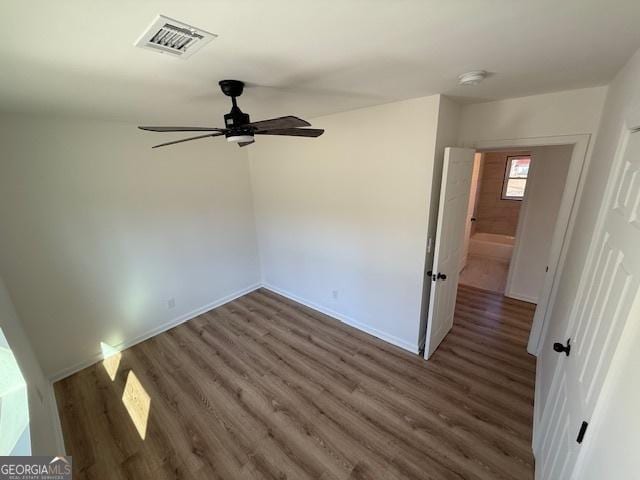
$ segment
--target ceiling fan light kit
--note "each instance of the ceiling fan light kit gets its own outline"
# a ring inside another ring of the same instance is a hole
[[[227,135],[226,138],[228,142],[233,142],[237,143],[246,142],[253,142],[254,140],[254,136],[249,134],[244,134],[246,135]]]
[[[223,93],[231,98],[232,107],[229,113],[224,116],[225,128],[205,127],[177,127],[155,126],[139,126],[142,130],[158,132],[209,132],[202,135],[164,143],[152,147],[156,148],[199,139],[224,135],[227,141],[236,143],[242,148],[255,142],[254,135],[272,135],[306,137],[313,138],[318,137],[324,133],[324,129],[312,129],[310,123],[295,116],[287,116],[254,122],[250,122],[250,116],[242,111],[237,104],[236,98],[242,94],[244,89],[244,83],[237,80],[223,80],[218,83]]]

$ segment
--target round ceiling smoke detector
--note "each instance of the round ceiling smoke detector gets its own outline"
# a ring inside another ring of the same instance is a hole
[[[473,71],[469,72],[459,75],[458,79],[459,81],[459,85],[466,85],[464,86],[476,85],[482,82],[487,76],[487,72],[483,70]]]

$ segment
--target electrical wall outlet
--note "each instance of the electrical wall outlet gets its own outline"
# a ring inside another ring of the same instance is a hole
[[[169,298],[167,302],[168,309],[172,309],[175,308],[175,298],[171,297],[173,298]]]

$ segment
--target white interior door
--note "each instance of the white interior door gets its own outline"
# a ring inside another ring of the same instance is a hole
[[[463,254],[465,227],[475,150],[449,147],[445,151],[439,205],[432,275],[431,292],[428,315],[425,350],[425,359],[430,357],[452,327],[456,299],[460,260]]]
[[[476,153],[474,159],[470,187],[470,191],[467,212],[467,217],[465,225],[464,241],[463,254],[461,258],[459,270],[461,272],[467,264],[468,257],[470,238],[473,232],[472,228],[476,209],[477,199],[479,187],[479,181],[482,156],[482,153]]]
[[[536,434],[536,479],[571,479],[580,450],[578,435],[584,422],[589,423],[623,327],[629,318],[632,304],[640,284],[640,162],[640,132],[629,133],[621,149],[622,155],[609,185],[577,296],[563,338],[552,338],[545,345],[541,355],[559,355],[553,377],[550,392],[544,404],[539,434]],[[568,356],[563,352],[553,352],[551,342],[566,344],[569,338],[571,348]],[[585,435],[589,434],[587,425]]]

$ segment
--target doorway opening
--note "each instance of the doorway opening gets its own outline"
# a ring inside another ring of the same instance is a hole
[[[460,284],[466,285],[502,294],[507,297],[538,305],[546,275],[549,270],[551,246],[556,228],[566,229],[566,225],[558,225],[558,218],[572,159],[573,145],[552,145],[535,147],[525,150],[488,150],[477,153],[475,158],[465,232],[465,251],[461,261]]]
[[[573,145],[542,145],[523,150],[483,150],[477,152],[474,161],[465,229],[464,252],[460,266],[459,283],[501,294],[507,297],[537,305],[540,301],[546,277],[551,267],[552,244],[557,231],[565,231],[567,227],[559,218],[572,161]]]
[[[478,142],[474,149],[448,147],[445,151],[433,265],[426,273],[429,289],[424,352],[426,359],[430,357],[453,326],[458,285],[478,289],[510,302],[515,300],[529,303],[533,313],[527,351],[534,355],[538,354],[541,339],[548,327],[547,320],[556,295],[557,278],[563,267],[569,238],[573,225],[589,138],[588,134],[511,140]]]
[[[465,228],[464,252],[461,258],[459,283],[501,294],[506,292],[507,279],[512,258],[522,203],[525,197],[532,156],[530,151],[489,151],[475,153]]]

